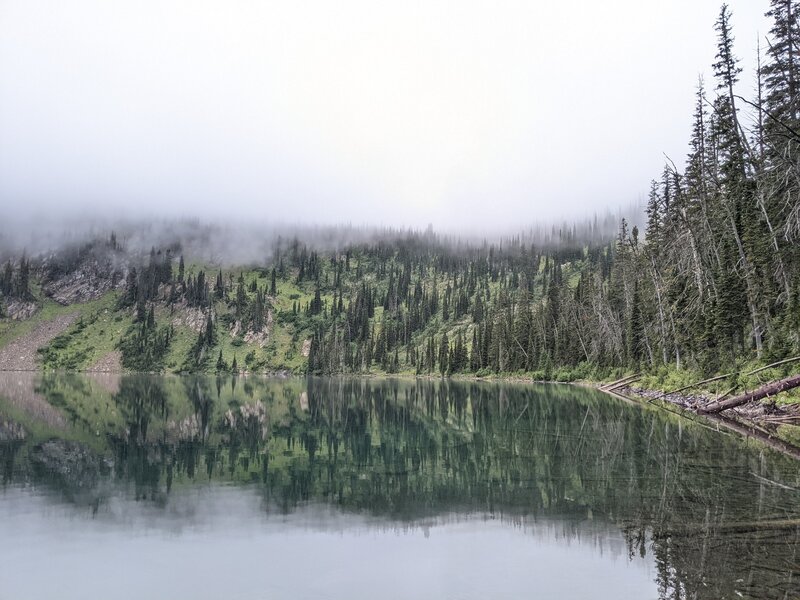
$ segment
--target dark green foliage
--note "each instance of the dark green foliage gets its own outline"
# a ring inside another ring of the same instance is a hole
[[[219,269],[216,280],[214,288],[214,295],[215,299],[220,300],[224,298],[225,292],[225,288],[222,275],[222,271]]]
[[[163,370],[165,357],[169,349],[173,335],[172,326],[158,326],[155,319],[152,304],[146,318],[133,323],[120,341],[118,347],[122,355],[122,366],[132,371],[155,372]]]
[[[90,355],[92,347],[78,348],[70,347],[75,340],[79,340],[88,322],[81,318],[65,332],[57,336],[46,346],[37,350],[42,368],[46,370],[75,371],[83,368]]]
[[[124,290],[118,300],[118,308],[127,308],[136,305],[142,307],[145,303],[157,300],[159,296],[160,286],[172,283],[172,259],[170,250],[163,251],[152,248],[150,254],[149,259],[146,265],[142,265],[138,268],[132,267],[128,273]]]
[[[0,296],[29,301],[35,299],[30,287],[31,273],[31,261],[23,254],[15,268],[10,260],[6,262],[0,275]]]
[[[191,274],[186,278],[186,282],[184,290],[184,297],[188,306],[200,308],[206,308],[210,306],[211,302],[211,298],[209,291],[208,283],[205,276],[205,272],[200,270],[195,278]]]
[[[769,114],[763,119],[771,155],[778,156],[789,143],[797,144],[797,139],[792,140],[789,130],[796,130],[800,116],[800,25],[798,19],[799,8],[796,0],[771,0],[767,16],[772,17],[772,27],[770,31],[770,42],[767,47],[768,60],[761,70],[765,92],[764,105]]]
[[[206,371],[212,356],[211,351],[217,343],[218,339],[214,320],[210,311],[206,314],[206,323],[198,335],[195,342],[189,350],[180,371],[193,373]],[[217,362],[217,366],[220,366],[221,353]]]
[[[450,372],[449,366],[450,348],[447,333],[444,333],[441,338],[438,357],[439,369],[442,375],[446,374]]]
[[[220,350],[217,359],[215,372],[219,373],[226,372],[228,369],[227,363],[224,360],[222,354],[222,350]]]

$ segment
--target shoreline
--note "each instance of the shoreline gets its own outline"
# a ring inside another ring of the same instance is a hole
[[[710,401],[704,396],[685,396],[678,394],[666,394],[653,390],[634,388],[626,386],[613,391],[604,390],[598,385],[587,385],[622,400],[644,406],[651,406],[665,410],[700,425],[722,433],[732,432],[748,440],[753,439],[800,462],[800,447],[779,434],[777,424],[769,423],[774,429],[769,429],[753,418],[756,413],[761,413],[765,406],[759,401],[753,402],[754,406],[744,406],[737,409],[732,409],[731,414],[702,414],[697,412],[687,404],[686,399]],[[800,419],[794,423],[782,423],[785,425],[800,426]]]

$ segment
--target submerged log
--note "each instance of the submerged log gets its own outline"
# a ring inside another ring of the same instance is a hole
[[[784,520],[766,520],[746,522],[737,522],[710,524],[702,523],[690,523],[671,528],[658,531],[653,533],[655,539],[680,535],[685,536],[698,535],[711,531],[730,534],[741,533],[748,533],[762,531],[800,530],[800,519],[786,519]]]
[[[701,414],[713,414],[767,397],[772,396],[796,387],[800,387],[800,373],[763,386],[753,391],[726,400],[714,402],[698,408],[697,412]]]
[[[750,437],[796,460],[800,461],[800,448],[767,431],[750,424],[744,423],[721,414],[712,414],[705,417],[720,426],[735,432],[746,437]]]

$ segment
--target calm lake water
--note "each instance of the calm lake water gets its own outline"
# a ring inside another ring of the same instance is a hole
[[[625,403],[593,390],[568,386],[381,380],[47,375],[2,373],[0,383],[0,599],[77,598],[130,599],[304,598],[590,598],[594,599],[729,598],[800,598],[800,465],[754,442],[681,419],[663,411]]]

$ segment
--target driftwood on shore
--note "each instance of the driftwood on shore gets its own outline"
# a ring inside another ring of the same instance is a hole
[[[641,374],[637,373],[609,383],[600,387],[602,389],[609,392],[620,388],[625,387],[641,378]]]
[[[776,395],[780,393],[800,386],[800,374],[796,374],[785,378],[765,385],[753,391],[742,394],[726,400],[717,401],[697,408],[697,412],[701,414],[713,414],[767,397]]]
[[[705,384],[723,380],[741,374],[741,370],[716,376],[693,383],[676,389],[669,392],[664,392],[664,395],[679,393],[692,388],[698,387]],[[791,363],[800,361],[800,356],[790,358],[781,360],[759,368],[744,374],[747,376],[751,376],[769,369]],[[722,396],[726,396],[736,388],[734,387]],[[615,385],[615,381],[608,385]]]

